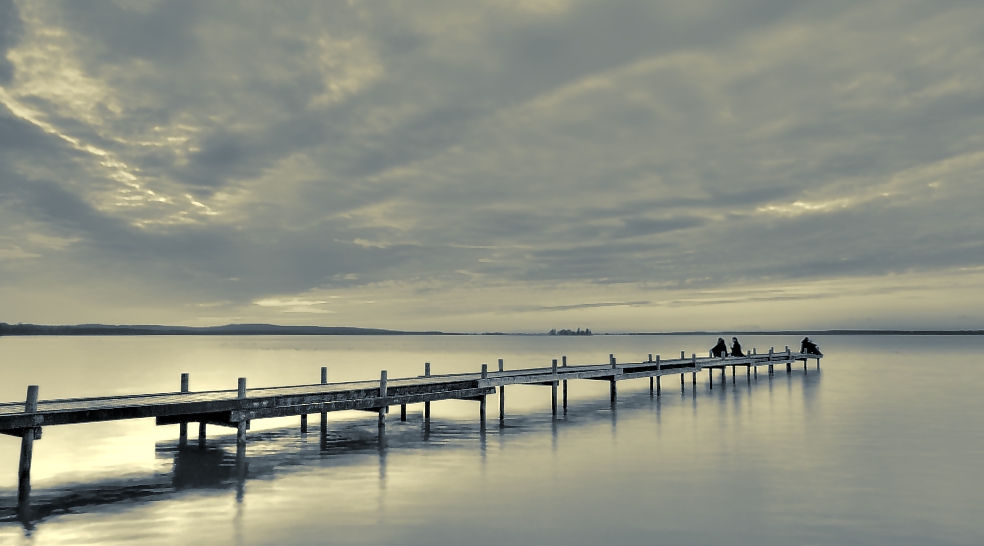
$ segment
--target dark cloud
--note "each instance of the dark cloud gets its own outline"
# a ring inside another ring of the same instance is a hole
[[[17,7],[12,0],[0,0],[0,85],[7,84],[13,78],[14,72],[14,68],[7,56],[7,52],[17,44],[23,32],[21,18]]]

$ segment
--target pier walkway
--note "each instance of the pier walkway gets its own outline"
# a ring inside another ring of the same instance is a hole
[[[802,361],[806,371],[808,360],[815,359],[818,368],[822,355],[794,353],[787,347],[783,352],[754,353],[741,357],[698,357],[694,354],[666,360],[650,354],[646,361],[620,363],[610,354],[608,364],[568,366],[566,355],[560,362],[553,360],[550,367],[504,370],[501,358],[496,371],[483,364],[480,372],[442,375],[431,375],[429,363],[425,365],[424,374],[418,377],[389,379],[383,370],[379,380],[338,383],[327,382],[327,368],[321,368],[321,384],[246,389],[246,378],[240,378],[236,390],[190,392],[188,374],[182,374],[179,392],[52,400],[38,400],[38,386],[28,386],[26,402],[0,403],[0,433],[20,438],[19,494],[25,502],[30,494],[30,472],[34,441],[41,439],[43,427],[58,425],[155,417],[157,425],[179,424],[179,443],[186,444],[188,422],[199,422],[199,443],[204,444],[207,424],[236,428],[238,444],[245,447],[250,420],[297,415],[301,417],[301,432],[307,432],[307,415],[320,413],[322,431],[326,426],[326,414],[333,411],[366,410],[378,413],[378,426],[384,428],[389,406],[401,406],[401,420],[405,421],[407,404],[424,403],[424,419],[430,419],[430,402],[444,400],[473,400],[479,402],[479,417],[484,424],[486,417],[486,397],[499,391],[499,419],[505,416],[505,386],[521,384],[552,386],[552,411],[556,416],[558,409],[558,388],[563,385],[562,406],[567,409],[567,381],[577,379],[610,381],[611,403],[616,401],[618,381],[650,377],[650,392],[659,395],[662,389],[661,378],[679,374],[682,389],[686,388],[686,374],[691,374],[691,383],[696,389],[698,372],[708,370],[708,388],[713,388],[713,372],[720,369],[722,380],[730,366],[733,379],[741,367],[749,377],[764,365],[774,373],[774,366],[786,365],[787,374],[795,362]]]

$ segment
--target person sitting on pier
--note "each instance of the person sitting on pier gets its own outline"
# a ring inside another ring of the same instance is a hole
[[[726,356],[728,352],[727,346],[723,338],[719,338],[716,345],[711,349],[711,357],[719,357]]]
[[[822,355],[819,349],[818,345],[813,342],[806,336],[801,343],[801,353],[807,354],[811,354]]]
[[[736,357],[744,357],[741,346],[736,336],[732,338],[733,344],[731,350],[731,356]]]

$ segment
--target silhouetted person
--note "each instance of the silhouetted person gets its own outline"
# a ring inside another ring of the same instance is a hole
[[[822,355],[819,349],[818,345],[813,342],[806,336],[801,343],[801,353],[807,354],[811,354]]]
[[[744,357],[741,346],[736,336],[731,339],[733,342],[731,350],[731,356],[736,357]]]
[[[720,357],[724,356],[728,353],[728,349],[726,344],[723,338],[719,338],[716,345],[711,349],[711,355],[714,357]]]

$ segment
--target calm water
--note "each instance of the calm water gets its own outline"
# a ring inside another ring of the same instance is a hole
[[[984,544],[984,405],[980,337],[829,337],[818,339],[826,354],[821,370],[763,373],[747,382],[742,374],[709,392],[705,371],[694,394],[689,375],[682,394],[678,376],[664,378],[662,397],[650,398],[647,379],[620,382],[617,409],[609,408],[607,382],[571,381],[569,413],[552,420],[549,387],[507,386],[505,427],[497,422],[498,399],[489,397],[489,423],[483,435],[474,401],[434,402],[430,427],[424,426],[421,406],[410,406],[407,424],[391,413],[383,440],[377,434],[374,413],[331,413],[324,446],[314,414],[309,435],[300,434],[297,417],[254,422],[245,456],[245,477],[238,474],[234,430],[210,427],[207,449],[177,449],[177,426],[155,427],[153,419],[47,428],[35,447],[31,523],[16,520],[16,469],[20,441],[0,435],[0,544],[319,544],[892,544]],[[191,390],[235,388],[237,377],[246,376],[251,387],[318,382],[320,366],[328,366],[330,381],[378,378],[380,368],[393,378],[420,374],[427,360],[435,373],[474,371],[503,357],[507,368],[542,366],[566,353],[571,364],[605,363],[609,352],[627,362],[652,354],[707,353],[711,338],[597,336],[590,338],[504,337],[0,338],[0,401],[23,400],[27,384],[39,384],[42,399],[177,390],[180,372],[191,372]],[[743,338],[746,348],[795,345],[797,338]]]

